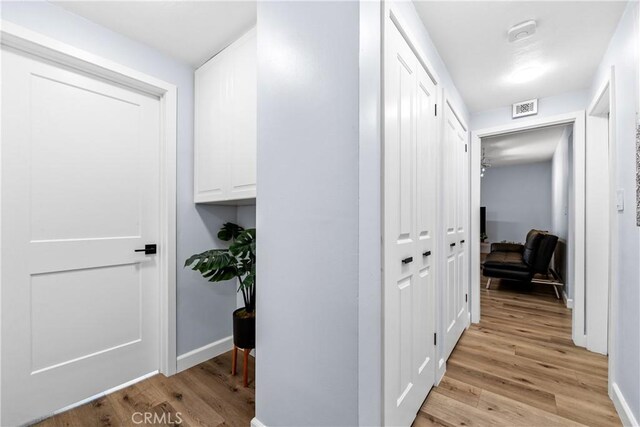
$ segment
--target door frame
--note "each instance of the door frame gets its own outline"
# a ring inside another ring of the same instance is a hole
[[[167,376],[176,374],[176,184],[177,92],[176,86],[91,53],[74,47],[7,21],[0,21],[0,36],[2,45],[22,51],[26,53],[138,91],[157,97],[160,103],[160,212],[158,264],[160,269],[159,346],[159,372]]]
[[[479,324],[481,315],[480,300],[480,187],[481,138],[563,124],[573,124],[573,173],[574,191],[572,196],[574,204],[573,229],[583,231],[572,233],[574,273],[574,306],[572,312],[572,340],[578,346],[585,347],[587,343],[585,329],[585,185],[586,172],[585,167],[586,141],[585,110],[546,117],[538,117],[530,119],[522,119],[515,122],[488,128],[473,131],[471,141],[471,164],[470,168],[471,180],[471,203],[470,207],[471,225],[469,238],[471,247],[471,321]]]
[[[611,308],[611,304],[617,296],[616,279],[615,269],[612,262],[617,258],[617,232],[616,185],[615,162],[616,149],[615,130],[615,68],[612,66],[595,93],[589,105],[586,118],[586,137],[588,142],[593,139],[600,140],[606,139],[609,147],[608,158],[609,224],[603,224],[600,232],[606,232],[609,244],[608,251],[608,282],[606,288],[587,288],[586,293],[587,312],[588,320],[586,333],[587,337],[586,346],[588,350],[604,354],[611,354],[615,349],[613,328],[615,324],[616,314]],[[615,357],[609,357],[609,378],[612,378]],[[594,324],[599,325],[604,321],[608,323],[607,327],[593,327]],[[593,301],[601,301],[606,298],[606,304],[597,304]]]

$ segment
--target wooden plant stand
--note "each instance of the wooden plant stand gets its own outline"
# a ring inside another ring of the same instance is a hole
[[[242,349],[244,354],[243,361],[243,386],[246,387],[248,386],[248,365],[249,353],[254,349]],[[232,371],[231,373],[234,377],[236,374],[237,362],[238,350],[239,348],[234,345],[232,357]]]

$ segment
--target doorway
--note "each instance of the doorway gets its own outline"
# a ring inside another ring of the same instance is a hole
[[[568,264],[573,272],[574,306],[572,313],[572,339],[577,346],[585,346],[584,317],[585,263],[584,233],[579,230],[585,230],[585,174],[584,163],[586,146],[585,141],[585,116],[584,111],[545,118],[538,118],[521,121],[507,125],[473,132],[471,147],[471,261],[472,269],[471,274],[472,292],[471,314],[472,322],[476,323],[480,321],[480,293],[479,288],[480,276],[480,180],[482,155],[481,148],[481,139],[517,132],[527,131],[561,125],[573,126],[573,142],[571,155],[574,166],[572,172],[573,193],[570,198],[570,204],[575,207],[571,213],[569,220],[576,232],[569,232],[568,246],[572,248],[571,255]]]

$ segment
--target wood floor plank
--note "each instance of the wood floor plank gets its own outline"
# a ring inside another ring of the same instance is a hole
[[[513,426],[573,426],[578,425],[599,426],[620,425],[620,421],[607,394],[607,357],[574,346],[571,335],[571,312],[554,296],[552,288],[524,287],[495,280],[490,291],[483,289],[487,278],[482,278],[481,293],[481,322],[465,331],[447,362],[447,370],[439,386],[432,390],[422,407],[418,419],[427,418],[433,422],[450,426],[498,425]]]

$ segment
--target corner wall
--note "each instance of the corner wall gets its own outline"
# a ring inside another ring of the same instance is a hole
[[[177,124],[177,354],[181,355],[232,335],[232,313],[235,306],[235,290],[232,283],[211,285],[197,273],[182,267],[186,258],[194,253],[221,246],[216,237],[219,228],[223,222],[236,220],[236,207],[194,205],[193,197],[193,69],[145,45],[130,39],[45,1],[27,2],[2,2],[0,6],[3,19],[81,49],[174,84],[178,87]]]
[[[635,134],[638,105],[638,68],[639,6],[637,1],[630,1],[611,40],[589,92],[589,101],[594,97],[605,76],[610,72],[611,66],[615,67],[615,124],[616,152],[615,156],[616,172],[616,188],[624,190],[625,206],[624,211],[618,213],[617,249],[618,259],[613,261],[617,283],[617,298],[610,302],[614,314],[615,346],[610,362],[613,366],[612,379],[618,391],[613,397],[622,396],[627,405],[621,416],[634,417],[636,423],[640,422],[640,337],[640,312],[638,308],[640,304],[640,272],[639,268],[640,250],[640,231],[636,223],[636,145]],[[617,405],[619,412],[622,407]]]
[[[256,220],[259,228],[257,276],[260,284],[257,295],[257,313],[256,420],[267,426],[298,425],[358,425],[358,333],[359,97],[359,2],[258,2],[258,178],[260,195],[257,202]]]

